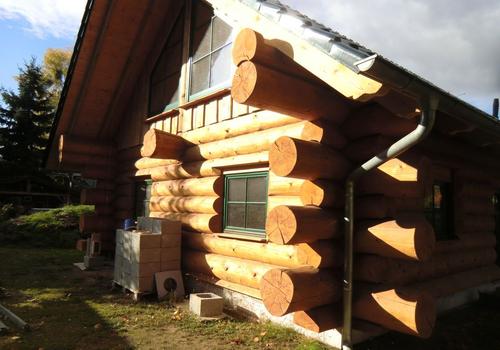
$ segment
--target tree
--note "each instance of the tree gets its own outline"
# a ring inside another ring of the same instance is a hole
[[[59,101],[70,62],[72,53],[71,49],[50,48],[45,51],[44,57],[43,72],[45,77],[51,84],[50,89],[52,106],[56,109]]]
[[[4,104],[0,109],[0,149],[0,154],[3,160],[22,165],[26,172],[40,167],[54,115],[54,108],[50,100],[52,95],[49,89],[51,84],[45,77],[40,66],[34,57],[20,68],[20,73],[16,78],[18,85],[17,93],[2,89],[0,94]]]

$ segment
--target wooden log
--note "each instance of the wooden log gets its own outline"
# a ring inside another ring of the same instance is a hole
[[[496,253],[494,249],[486,249],[482,248],[469,251],[455,252],[433,256],[432,258],[425,262],[407,261],[382,257],[374,255],[359,254],[356,258],[355,269],[355,278],[359,280],[367,282],[394,285],[403,285],[447,275],[481,266],[492,264],[496,261]]]
[[[131,182],[127,183],[125,183],[117,185],[115,190],[115,194],[117,197],[120,196],[126,196],[131,197],[135,196],[135,183]]]
[[[102,180],[98,180],[96,183],[96,189],[102,190],[105,191],[111,191],[115,190],[115,186],[116,188],[114,181]]]
[[[120,210],[115,210],[113,214],[113,218],[114,218],[118,225],[117,227],[123,227],[124,225],[124,220],[128,219],[132,219],[136,216],[134,210],[132,209],[122,209]]]
[[[295,62],[289,57],[281,52],[279,49],[272,45],[270,40],[265,40],[261,34],[249,28],[243,28],[238,34],[233,43],[232,55],[233,63],[237,66],[246,61],[257,62],[266,66],[271,67],[276,70],[301,79],[309,81],[315,84],[322,85],[321,81],[311,73]]]
[[[89,179],[106,180],[111,180],[115,178],[115,170],[114,166],[110,165],[110,166],[101,167],[89,166],[85,166],[81,172],[83,178]]]
[[[184,161],[194,161],[202,159],[215,159],[270,150],[268,149],[276,139],[282,136],[287,136],[307,141],[325,142],[338,148],[343,147],[346,142],[344,137],[338,132],[336,128],[329,125],[325,122],[315,121],[317,122],[301,122],[255,132],[230,138],[192,146],[186,149],[183,158]]]
[[[437,298],[443,297],[474,287],[489,283],[500,279],[500,267],[494,264],[477,268],[447,276],[437,278],[422,282],[417,283],[411,286],[416,290],[425,291]]]
[[[354,141],[349,143],[343,151],[343,154],[351,161],[357,164],[361,164],[375,156],[384,151],[394,143],[396,139],[378,135],[375,136],[368,136]]]
[[[77,153],[72,153],[64,150],[59,152],[59,167],[63,169],[83,169],[86,167],[103,167],[114,166],[114,162],[113,158],[109,157],[103,157],[89,154]]]
[[[458,219],[458,224],[462,232],[494,232],[496,224],[495,220],[495,216],[491,215],[481,215],[475,214],[477,215],[465,215]]]
[[[140,151],[142,145],[136,145],[126,148],[119,149],[117,153],[117,157],[120,162],[132,160],[133,162],[141,157]]]
[[[455,185],[456,196],[459,197],[468,198],[472,197],[477,198],[491,198],[495,191],[494,187],[487,183],[483,183],[475,181],[470,180],[465,178],[458,178]]]
[[[83,154],[108,158],[113,156],[117,152],[113,144],[101,142],[97,140],[93,139],[87,139],[75,136],[72,136],[61,134],[59,140],[58,149],[60,154]]]
[[[174,213],[154,212],[150,212],[150,217],[163,218],[176,221],[181,221],[184,229],[191,231],[207,233],[214,233],[221,232],[222,226],[222,219],[219,215],[215,214],[204,214],[182,213]]]
[[[108,204],[112,202],[114,196],[112,191],[107,191],[94,188],[95,189],[90,188],[86,189],[83,189],[80,194],[80,204]]]
[[[312,205],[322,207],[342,208],[344,204],[344,191],[342,187],[332,181],[320,180],[313,181],[295,178],[277,176],[270,171],[268,193],[270,195],[299,196],[303,205]]]
[[[186,232],[183,236],[183,245],[191,249],[205,252],[251,260],[286,267],[298,267],[302,266],[321,267],[341,266],[343,257],[342,252],[339,246],[331,241],[320,241],[309,244],[289,245],[281,245],[270,243],[266,243],[247,241],[218,237],[215,235],[191,233]]]
[[[138,159],[134,164],[135,168],[140,170],[143,169],[147,169],[155,167],[168,165],[177,163],[180,161],[173,159],[168,159],[154,158],[145,157]]]
[[[299,326],[317,333],[323,332],[332,329],[342,327],[342,305],[339,303],[333,304],[325,305],[307,310],[298,311],[293,314],[293,320],[295,324]]]
[[[149,129],[144,136],[143,145],[141,149],[141,153],[142,157],[169,159],[182,159],[183,152],[187,146],[187,142],[182,137],[172,134],[156,129]]]
[[[459,196],[456,202],[456,209],[460,216],[469,214],[482,215],[494,215],[495,208],[492,200],[491,196],[479,197],[467,197]]]
[[[133,210],[135,207],[135,196],[119,196],[114,198],[113,205],[116,209],[123,210]]]
[[[435,254],[458,251],[462,251],[471,249],[480,248],[495,247],[496,243],[496,236],[492,233],[482,233],[479,232],[471,234],[459,234],[459,239],[442,241],[437,241],[435,248]]]
[[[93,214],[85,214],[80,216],[79,223],[79,231],[83,233],[89,233],[98,232],[109,231],[114,229],[114,224],[112,218],[108,216],[100,216]]]
[[[424,208],[424,197],[389,197],[382,195],[369,195],[355,198],[355,215],[356,219],[381,219],[391,217],[395,217],[407,213],[423,212]]]
[[[159,211],[177,213],[187,212],[190,213],[201,213],[214,214],[222,212],[223,201],[221,197],[209,196],[152,196],[150,199],[150,211]]]
[[[303,267],[291,269],[272,269],[266,272],[262,277],[260,285],[262,300],[268,312],[275,316],[282,316],[294,312],[302,310],[307,310],[318,306],[330,304],[340,299],[341,295],[341,280],[339,275],[332,270],[324,269],[321,270],[309,267]]]
[[[269,162],[270,168],[276,175],[300,178],[311,180],[315,180],[319,178],[339,180],[344,178],[348,173],[351,168],[351,164],[337,151],[331,148],[316,142],[308,142],[284,136],[277,139],[270,148],[269,155]]]
[[[304,206],[304,204],[299,196],[268,196],[267,207],[268,214],[273,208],[280,206]]]
[[[96,215],[101,216],[113,216],[113,211],[114,213],[113,207],[108,204],[96,204],[95,207],[94,211]]]
[[[359,221],[355,229],[354,244],[356,251],[401,259],[405,259],[425,261],[431,256],[435,246],[435,237],[433,228],[423,215],[414,214],[416,215],[406,215],[394,220],[385,220],[379,221],[375,220]]]
[[[155,182],[152,184],[151,191],[151,196],[221,196],[223,192],[223,178],[219,176],[212,177],[199,178],[179,180],[174,180]]]
[[[353,299],[353,316],[382,326],[387,329],[416,336],[423,338],[428,338],[432,333],[435,324],[436,316],[436,310],[435,299],[426,292],[409,289],[394,289],[370,292],[362,291]]]
[[[266,233],[269,241],[279,244],[286,244],[305,243],[312,242],[323,239],[329,239],[341,237],[342,233],[341,227],[342,215],[338,212],[312,207],[284,206],[278,206],[269,212],[266,222]]]
[[[257,166],[267,164],[269,157],[268,152],[260,152],[258,153],[250,154],[218,159],[190,163],[176,164],[154,168],[151,171],[151,180],[156,181],[189,178],[204,177],[217,176],[221,174],[220,168],[231,166],[232,167],[255,165]]]
[[[347,137],[352,140],[363,138],[369,136],[379,135],[391,138],[399,138],[409,133],[416,128],[417,124],[416,119],[407,119],[396,116],[381,106],[376,104],[371,104],[357,110],[349,116],[342,125],[341,132]]]
[[[351,108],[335,91],[320,87],[311,83],[282,73],[257,63],[247,61],[240,64],[233,76],[231,94],[236,102],[249,105],[263,109],[267,109],[309,120],[323,117],[339,124],[346,118]]]
[[[266,110],[248,114],[237,118],[219,122],[215,124],[184,132],[181,135],[185,140],[193,144],[203,144],[235,137],[268,129],[296,123],[301,121],[301,119],[286,115]]]
[[[259,288],[262,276],[268,271],[277,268],[276,266],[259,262],[214,254],[190,250],[183,250],[183,257],[182,261],[184,270],[190,272],[195,272],[218,278],[230,282],[253,288]]]

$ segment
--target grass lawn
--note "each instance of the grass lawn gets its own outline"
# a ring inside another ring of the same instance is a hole
[[[0,288],[0,303],[9,308],[30,324],[34,330],[30,332],[20,332],[10,324],[11,328],[8,334],[0,336],[0,349],[136,349],[207,349],[328,349],[321,344],[304,338],[293,331],[267,323],[255,323],[230,319],[213,322],[200,322],[185,311],[185,304],[178,309],[167,308],[166,304],[153,301],[134,303],[130,296],[111,290],[111,277],[109,273],[83,272],[73,267],[71,263],[83,260],[79,251],[63,249],[16,248],[1,248],[0,249]]]

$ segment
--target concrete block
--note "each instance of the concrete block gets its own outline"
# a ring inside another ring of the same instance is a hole
[[[133,231],[129,232],[130,236],[130,243],[134,249],[138,249],[157,248],[161,246],[161,235],[157,234],[152,234],[148,231]]]
[[[126,275],[125,278],[126,288],[134,292],[142,293],[145,292],[149,292],[153,291],[154,287],[154,277],[153,275],[146,277],[144,277],[136,278],[130,275]]]
[[[161,271],[165,271],[180,270],[181,268],[181,261],[179,260],[174,260],[170,261],[161,261],[160,265],[160,269]]]
[[[168,248],[161,248],[161,255],[160,253],[161,260],[159,261],[171,261],[180,260],[181,258],[181,250],[179,245],[178,247]]]
[[[154,263],[149,263],[131,264],[130,273],[132,277],[145,277],[154,275],[157,272],[161,271],[161,266],[160,262],[152,262]]]
[[[181,225],[182,225],[180,221],[173,221],[165,219],[157,219],[153,221],[153,232],[157,232],[162,234],[180,234],[181,232]]]
[[[216,317],[221,315],[223,310],[223,298],[213,293],[195,293],[190,295],[189,305],[190,311],[201,317]]]
[[[130,252],[130,257],[129,259],[131,263],[141,263],[160,262],[161,260],[161,248],[149,248],[151,249],[147,249],[135,250]]]
[[[155,276],[156,290],[158,295],[158,299],[161,300],[173,293],[175,297],[175,300],[180,301],[184,298],[184,285],[182,275],[180,270],[175,271],[165,271],[156,273]]]
[[[152,226],[153,222],[152,222],[151,218],[145,217],[138,217],[137,222],[137,226],[138,230],[139,230],[155,232],[156,231],[153,231]]]
[[[179,247],[181,246],[182,238],[182,234],[180,233],[169,233],[165,234],[161,234],[161,247],[164,248]]]

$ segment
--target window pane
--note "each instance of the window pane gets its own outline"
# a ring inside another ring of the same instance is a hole
[[[212,46],[212,50],[215,50],[223,46],[231,41],[232,28],[219,18],[215,17],[213,21],[213,29]]]
[[[266,202],[267,192],[266,185],[267,187],[266,178],[264,177],[254,177],[248,179],[248,187],[247,194],[248,192],[247,202]]]
[[[254,229],[265,229],[266,213],[266,208],[265,204],[247,204],[247,220],[246,227]]]
[[[231,203],[227,205],[227,220],[226,225],[229,226],[245,228],[245,204],[231,204]]]
[[[206,57],[192,65],[191,80],[191,88],[190,93],[191,95],[204,90],[208,88],[209,72],[209,57]]]
[[[222,83],[230,80],[231,76],[231,46],[227,46],[222,49],[212,54],[211,67],[210,87],[215,86]]]
[[[206,55],[210,52],[210,42],[211,38],[210,23],[195,30],[193,37],[192,46],[191,50],[193,59],[196,60]]]
[[[228,182],[228,188],[227,199],[230,201],[245,201],[246,199],[246,179],[242,178],[243,179],[236,178],[238,179],[229,179]]]
[[[195,1],[194,12],[194,28],[199,28],[200,26],[205,24],[210,21],[213,15],[213,11],[211,7],[207,4],[206,5],[203,1],[197,0],[199,1]]]

